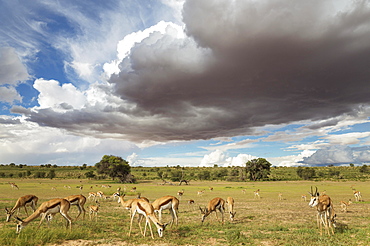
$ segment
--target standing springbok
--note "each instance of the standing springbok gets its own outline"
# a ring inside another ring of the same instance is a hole
[[[353,192],[355,199],[355,201],[358,202],[362,200],[362,197],[360,191],[358,191],[354,189],[353,188]]]
[[[225,207],[224,209],[225,202],[222,198],[216,197],[209,201],[209,202],[206,208],[202,209],[203,208],[199,207],[200,210],[202,215],[202,220],[201,218],[202,223],[203,223],[205,219],[210,213],[215,212],[216,214],[216,218],[218,219],[217,211],[215,210],[219,210],[221,214],[222,220],[222,225],[224,222],[224,215]]]
[[[327,232],[330,237],[330,228],[333,235],[334,233],[333,225],[335,228],[335,217],[336,217],[331,199],[330,197],[326,195],[322,195],[320,196],[316,186],[316,189],[314,193],[311,186],[311,192],[308,193],[311,194],[311,199],[309,203],[310,208],[311,207],[316,207],[317,211],[317,224],[320,230],[320,235],[322,235],[322,225],[324,225]]]
[[[256,199],[260,199],[260,193],[259,195],[260,189],[256,189],[258,190],[254,191],[254,198]]]
[[[228,211],[230,216],[230,220],[233,221],[234,221],[234,219],[236,212],[234,212],[234,199],[231,197],[227,197],[226,203],[228,207]]]

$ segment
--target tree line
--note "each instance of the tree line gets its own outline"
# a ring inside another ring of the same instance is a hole
[[[0,164],[0,177],[4,178],[8,177],[13,178],[71,178],[106,179],[108,178],[121,183],[134,183],[138,180],[152,179],[157,179],[161,180],[165,183],[170,182],[176,182],[188,184],[192,180],[214,180],[237,181],[259,181],[267,180],[271,181],[278,180],[297,180],[301,179],[305,180],[344,179],[366,179],[370,178],[370,169],[365,165],[356,167],[352,164],[348,167],[335,167],[331,165],[319,168],[315,167],[273,167],[265,158],[258,158],[246,162],[244,166],[232,167],[219,167],[215,164],[214,167],[182,167],[178,165],[170,167],[131,167],[129,163],[121,157],[110,155],[104,155],[100,161],[93,166],[88,166],[84,164],[80,166],[66,167],[59,167],[56,165],[48,164],[37,166],[17,165],[13,163],[6,165]],[[18,172],[15,174],[11,172],[1,172],[2,167],[18,168],[25,171]]]

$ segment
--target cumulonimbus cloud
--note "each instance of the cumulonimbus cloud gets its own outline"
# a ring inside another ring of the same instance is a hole
[[[328,119],[343,114],[355,114],[361,110],[361,106],[370,104],[370,71],[367,66],[370,62],[370,7],[368,1],[355,1],[337,8],[331,8],[335,1],[316,1],[312,2],[275,0],[267,1],[205,1],[189,0],[184,3],[183,18],[186,35],[182,38],[176,37],[170,28],[164,33],[155,32],[132,47],[129,55],[122,60],[119,66],[120,72],[110,77],[112,105],[108,103],[102,112],[88,103],[84,109],[56,112],[52,109],[33,110],[28,116],[30,120],[43,125],[75,130],[105,134],[138,142],[203,139],[251,134],[255,127],[271,124],[281,124],[304,120]]]

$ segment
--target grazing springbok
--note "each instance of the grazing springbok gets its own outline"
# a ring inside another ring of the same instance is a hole
[[[98,217],[98,215],[100,204],[97,200],[96,203],[96,205],[90,205],[89,210],[89,216],[91,221],[93,216],[94,218],[95,216],[95,221],[97,221]]]
[[[9,222],[10,220],[10,219],[17,209],[18,209],[18,213],[16,214],[19,214],[21,206],[22,208],[23,206],[28,217],[28,212],[26,207],[29,206],[35,211],[36,209],[37,204],[38,200],[38,197],[34,195],[27,195],[19,198],[18,199],[15,204],[13,208],[9,210],[8,208],[5,208],[6,214],[7,215],[6,222]]]
[[[171,226],[172,226],[174,222],[177,226],[178,224],[178,211],[179,201],[176,197],[172,196],[165,196],[155,200],[152,204],[153,207],[155,212],[158,212],[159,217],[159,221],[162,222],[162,210],[164,210],[168,209],[170,212],[172,218],[171,222]]]
[[[81,195],[72,195],[64,198],[64,199],[68,200],[71,204],[71,205],[76,205],[79,211],[78,215],[76,216],[75,220],[77,220],[83,211],[83,219],[85,219],[86,210],[85,210],[84,206],[87,200],[85,196]]]
[[[134,217],[137,212],[139,215],[139,225],[141,233],[144,237],[145,237],[147,225],[149,225],[151,236],[154,239],[152,228],[150,222],[151,221],[154,223],[157,228],[157,230],[159,237],[163,237],[163,233],[167,225],[168,224],[163,224],[159,221],[155,215],[153,206],[151,204],[144,200],[140,199],[134,199],[134,200],[131,205],[131,214],[130,227],[128,235],[129,237],[131,234],[132,226]],[[145,228],[143,234],[142,229],[140,223],[141,219],[144,216],[146,219]]]
[[[191,199],[189,200],[187,201],[189,202],[187,202],[190,209],[193,210],[193,208],[195,201]]]
[[[232,197],[228,197],[227,196],[226,203],[228,207],[228,211],[230,216],[230,220],[233,221],[234,221],[234,219],[236,212],[234,212],[234,199]]]
[[[216,197],[209,201],[209,202],[206,208],[202,209],[203,208],[199,207],[200,210],[202,215],[202,220],[201,218],[202,223],[203,223],[205,219],[210,213],[215,212],[217,220],[218,218],[217,211],[215,210],[219,210],[221,214],[222,219],[222,223],[224,223],[224,215],[225,207],[224,209],[225,202],[222,198]]]
[[[38,209],[32,214],[30,216],[23,220],[17,217],[15,218],[19,221],[16,228],[17,233],[21,233],[19,232],[32,221],[36,219],[41,216],[42,216],[38,227],[41,227],[40,226],[44,220],[44,219],[48,217],[48,215],[53,214],[59,213],[64,217],[67,222],[67,228],[71,229],[72,220],[70,216],[69,217],[68,212],[70,208],[70,202],[65,199],[57,198],[42,203]]]

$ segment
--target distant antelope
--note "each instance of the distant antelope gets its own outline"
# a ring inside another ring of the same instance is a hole
[[[243,189],[242,192],[244,194],[246,194],[246,189]]]
[[[209,187],[209,190],[212,191],[213,191],[213,187]]]
[[[283,194],[281,193],[278,194],[278,199],[281,200],[283,200]]]
[[[177,193],[177,194],[181,200],[182,195],[183,197],[184,192],[183,188],[181,191],[180,189]]]
[[[188,199],[188,203],[189,209],[190,207],[193,211],[193,206],[195,202],[194,200],[190,199],[189,201]]]
[[[307,196],[304,194],[301,195],[301,200],[306,202],[307,200]]]
[[[256,189],[258,190],[254,191],[254,198],[256,199],[260,199],[260,194],[259,193],[260,189]]]
[[[19,189],[18,185],[16,185],[16,184],[12,182],[7,182],[10,184],[11,188],[15,189]]]
[[[197,195],[199,196],[203,195],[204,191],[205,190],[200,190],[202,191],[197,191]]]
[[[362,197],[360,191],[355,191],[357,190],[353,189],[353,192],[356,202],[358,202],[362,200]]]
[[[96,205],[90,205],[89,210],[89,216],[91,221],[93,216],[94,217],[95,217],[96,222],[98,218],[98,215],[100,204],[97,200],[96,202]]]
[[[89,192],[88,198],[86,199],[91,200],[95,201],[97,196],[98,195],[94,192]]]
[[[347,212],[347,209],[350,204],[352,204],[352,202],[350,198],[348,202],[342,201],[340,203],[342,213],[343,212]]]

